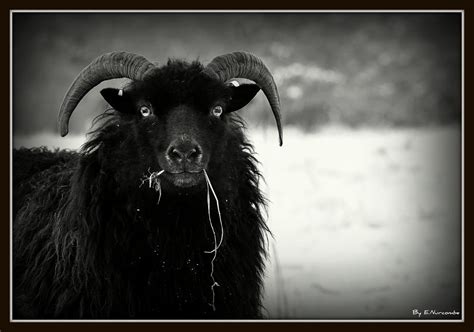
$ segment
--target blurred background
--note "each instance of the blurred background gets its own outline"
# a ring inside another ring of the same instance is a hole
[[[85,140],[93,118],[108,107],[98,92],[105,87],[120,87],[126,80],[113,80],[100,84],[83,99],[71,119],[70,134],[65,138],[60,137],[56,128],[56,118],[64,94],[80,70],[102,53],[120,50],[137,53],[162,64],[169,58],[198,59],[205,64],[218,55],[238,50],[249,51],[261,57],[273,73],[281,95],[284,130],[284,146],[278,147],[277,133],[267,101],[261,92],[241,113],[249,125],[248,136],[254,142],[266,182],[261,184],[269,199],[268,225],[273,234],[269,244],[270,258],[267,264],[264,299],[266,317],[272,319],[418,319],[411,310],[461,311],[461,13],[82,13],[36,13],[14,12],[13,17],[13,147],[45,146],[78,149]],[[424,319],[447,319],[461,316],[425,315]]]

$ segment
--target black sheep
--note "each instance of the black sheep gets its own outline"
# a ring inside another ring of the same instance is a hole
[[[258,57],[240,51],[218,57],[205,67],[197,62],[189,63],[171,59],[164,67],[156,67],[141,56],[123,52],[102,55],[82,71],[66,95],[59,116],[61,135],[67,135],[69,118],[80,99],[94,86],[109,78],[127,77],[133,80],[123,90],[105,89],[100,92],[113,108],[99,116],[97,127],[79,152],[71,152],[21,149],[13,153],[14,176],[13,277],[14,318],[170,319],[261,318],[261,293],[267,228],[262,213],[265,208],[265,200],[258,187],[260,176],[252,146],[245,138],[243,121],[233,112],[245,106],[261,88],[270,102],[281,135],[279,96],[271,74]],[[250,79],[257,84],[240,84],[229,80],[237,77]]]

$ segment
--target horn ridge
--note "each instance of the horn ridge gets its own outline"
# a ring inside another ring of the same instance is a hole
[[[142,80],[155,66],[144,57],[133,53],[123,52],[106,53],[98,57],[82,70],[73,82],[67,92],[63,100],[58,117],[58,124],[61,136],[67,135],[68,131],[69,119],[80,100],[94,87],[103,81],[116,78],[121,78],[125,77],[134,80]]]
[[[283,133],[281,124],[280,103],[280,99],[277,87],[273,77],[270,71],[260,58],[248,52],[233,52],[216,57],[204,68],[204,73],[213,78],[224,82],[232,78],[245,78],[254,81],[261,88],[270,104],[278,129],[280,147],[283,143]]]

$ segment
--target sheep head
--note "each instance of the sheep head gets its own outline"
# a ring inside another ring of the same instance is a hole
[[[238,52],[217,57],[204,67],[198,62],[188,63],[170,60],[166,66],[156,67],[141,56],[123,52],[116,52],[103,55],[95,60],[80,73],[65,96],[58,119],[61,135],[65,136],[68,132],[69,118],[82,97],[91,89],[102,81],[114,78],[127,77],[133,81],[123,89],[106,88],[101,91],[102,95],[118,114],[122,133],[128,133],[126,140],[133,140],[133,144],[123,144],[127,148],[135,148],[143,165],[155,170],[164,170],[164,186],[171,188],[194,188],[203,183],[203,170],[211,167],[213,163],[221,164],[219,159],[224,157],[232,124],[229,114],[245,107],[262,88],[270,104],[279,130],[280,146],[282,142],[282,133],[280,117],[280,103],[277,88],[270,72],[259,58],[248,53]],[[238,84],[233,78],[244,78],[254,81],[255,84]]]

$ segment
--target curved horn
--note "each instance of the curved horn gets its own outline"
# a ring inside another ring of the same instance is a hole
[[[216,57],[207,65],[204,71],[210,76],[224,82],[232,78],[244,78],[254,81],[263,91],[269,102],[277,124],[280,146],[283,144],[283,135],[281,123],[280,106],[280,100],[278,90],[271,73],[260,58],[252,54],[245,52],[235,52]]]
[[[140,80],[144,78],[149,71],[155,67],[151,62],[139,55],[126,52],[112,52],[101,55],[81,71],[72,84],[65,96],[61,106],[58,118],[58,125],[60,130],[61,136],[67,135],[68,131],[69,119],[77,105],[84,96],[88,92],[94,87],[103,81],[116,78],[121,78],[125,77],[134,80]]]

